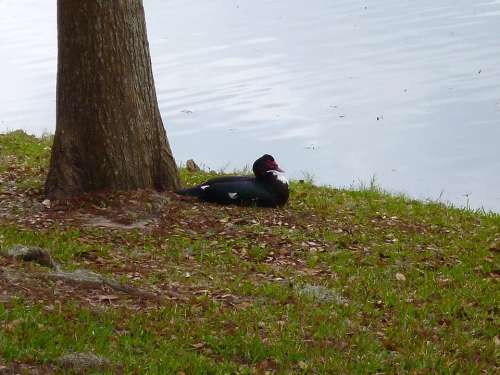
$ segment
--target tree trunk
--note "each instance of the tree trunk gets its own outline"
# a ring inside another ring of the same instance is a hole
[[[158,107],[152,71],[142,0],[58,0],[58,56],[56,129],[49,171],[45,187],[48,198],[62,199],[79,194],[103,189],[128,190],[143,188],[154,188],[158,190],[169,190],[179,187],[178,171],[166,135]]]

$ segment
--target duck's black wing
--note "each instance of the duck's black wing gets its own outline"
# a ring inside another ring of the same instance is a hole
[[[252,205],[271,207],[277,206],[275,197],[261,184],[252,177],[222,177],[210,180],[205,183],[190,189],[179,192],[181,194],[195,196],[203,200],[223,204],[229,204]]]
[[[203,183],[190,188],[183,189],[175,191],[177,194],[198,197],[202,197],[206,195],[205,192],[208,186],[212,186],[216,184],[227,183],[243,182],[248,181],[253,181],[256,179],[251,176],[225,176],[223,177],[217,177],[209,180]]]

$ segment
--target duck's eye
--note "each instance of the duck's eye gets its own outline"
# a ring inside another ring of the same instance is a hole
[[[273,160],[269,160],[266,164],[270,169],[273,169],[277,167],[277,163]]]

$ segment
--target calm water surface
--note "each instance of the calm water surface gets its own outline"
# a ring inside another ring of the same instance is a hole
[[[272,153],[292,177],[300,178],[306,173],[313,176],[316,182],[338,186],[366,183],[374,176],[383,188],[421,198],[441,199],[458,205],[500,211],[500,0],[380,0],[376,1],[328,0],[281,0],[235,1],[144,0],[158,97],[172,147],[178,161],[192,158],[211,168],[241,168],[263,153]],[[0,132],[20,128],[32,133],[53,132],[55,128],[56,31],[56,0],[0,0]]]

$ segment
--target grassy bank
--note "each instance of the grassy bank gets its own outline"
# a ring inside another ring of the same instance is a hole
[[[386,194],[374,188],[354,191],[315,186],[308,182],[292,182],[290,203],[283,209],[226,207],[178,199],[175,195],[146,192],[99,194],[68,202],[42,204],[41,189],[48,162],[51,139],[37,139],[18,132],[0,136],[0,247],[5,252],[15,244],[36,245],[49,250],[54,258],[65,270],[86,269],[159,296],[149,299],[103,286],[85,286],[43,277],[50,271],[44,266],[0,256],[0,367],[19,372],[64,373],[58,358],[68,353],[90,352],[108,359],[111,365],[94,373],[222,374],[405,373],[497,373],[499,369],[498,302],[500,215],[451,208]],[[199,183],[210,175],[203,173],[181,172],[185,184]]]

